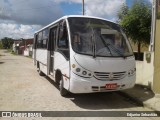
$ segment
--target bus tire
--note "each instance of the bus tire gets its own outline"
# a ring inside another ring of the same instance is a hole
[[[38,68],[38,72],[40,76],[45,76],[45,75],[40,69],[40,65]]]
[[[68,92],[64,87],[63,79],[61,79],[59,85],[60,92],[61,96],[65,97],[66,96],[68,95]]]

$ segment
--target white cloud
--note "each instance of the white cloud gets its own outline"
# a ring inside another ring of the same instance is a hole
[[[86,14],[89,15],[101,17],[106,18],[111,20],[116,19],[117,12],[118,12],[123,4],[124,2],[125,4],[126,0],[87,0],[86,5]]]
[[[71,3],[82,4],[82,0],[0,0],[0,38],[6,37],[19,38],[28,38],[33,37],[34,31],[39,29],[42,25],[46,25],[50,23],[60,17],[63,16],[63,11],[61,7],[62,2],[63,3]],[[115,21],[116,19],[117,12],[120,8],[123,3],[126,3],[126,0],[84,0],[85,2],[85,14],[88,15],[106,18]]]
[[[152,0],[147,0],[152,3],[154,1]]]
[[[0,0],[0,19],[7,20],[11,20],[15,22],[16,23],[32,25],[34,24],[41,25],[46,25],[60,17],[63,16],[63,13],[60,7],[56,2],[49,0],[26,0],[21,1],[13,0]]]
[[[57,3],[63,3],[61,2],[72,3],[80,3],[81,5],[82,1],[83,0],[51,0]],[[87,1],[85,0],[84,0],[85,2]],[[90,0],[93,1],[95,0]]]
[[[88,15],[93,16],[106,18],[111,20],[115,20],[116,18],[117,13],[122,5],[124,4],[122,3],[126,3],[126,0],[84,0],[85,4],[85,14]],[[62,2],[73,3],[77,3],[82,4],[82,0],[52,0],[60,4]]]
[[[52,22],[63,15],[63,14],[62,10],[58,4],[52,0],[9,0],[0,0],[0,39],[4,37],[19,38],[28,38],[33,37],[34,31],[39,29],[43,26],[48,24]]]
[[[35,37],[33,35],[34,31],[41,28],[41,26],[37,25],[29,25],[15,24],[11,24],[1,23],[0,26],[0,31],[1,29],[0,34],[0,38],[6,37],[15,38],[13,39],[26,38],[31,38]]]

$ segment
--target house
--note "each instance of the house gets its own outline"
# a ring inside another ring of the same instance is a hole
[[[154,67],[154,71],[153,84],[153,89],[156,94],[160,94],[160,78],[159,80],[160,76],[159,78],[160,74],[160,51],[159,53],[160,49],[160,33],[159,35],[160,27],[160,0],[158,0],[158,4],[157,2],[158,6],[157,4],[158,7],[156,11],[158,11],[158,15],[156,21],[155,19],[155,23],[154,30],[155,28],[154,37],[155,35],[154,44],[154,64],[153,62]]]
[[[26,56],[31,56],[32,54],[32,48],[33,42],[33,38],[31,39],[23,39],[20,45],[20,50],[22,50],[22,54]]]
[[[149,87],[154,92],[155,96],[160,95],[160,51],[160,33],[159,35],[160,27],[160,0],[153,0],[152,9],[152,24],[151,29],[152,27],[151,35],[151,39],[150,48],[149,52],[145,52],[144,55],[144,59],[141,63],[139,62],[136,69],[137,69],[137,73],[140,75],[137,74],[138,78],[137,76],[138,83]]]
[[[32,56],[32,53],[33,49],[32,51],[33,44],[28,44],[25,49],[24,52],[24,56]]]
[[[13,47],[13,52],[14,52],[18,54],[22,54],[22,52],[19,48],[20,44],[22,41],[23,40],[14,40]]]
[[[27,56],[32,55],[32,48],[33,42],[33,38],[29,39],[26,39],[14,40],[13,46],[13,50],[15,53]]]

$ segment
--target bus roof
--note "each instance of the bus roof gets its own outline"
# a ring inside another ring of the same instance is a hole
[[[81,15],[67,15],[69,16],[64,16],[51,23],[37,31],[34,33],[37,33],[49,27],[62,20],[65,19],[72,17],[76,17],[87,18],[92,18],[99,19],[111,22],[116,24],[118,23],[113,22],[113,21],[102,18],[98,17],[91,16]]]

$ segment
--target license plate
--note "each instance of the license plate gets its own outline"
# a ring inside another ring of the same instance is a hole
[[[117,89],[117,83],[113,83],[115,84],[106,84],[106,89],[108,89],[112,90]]]

